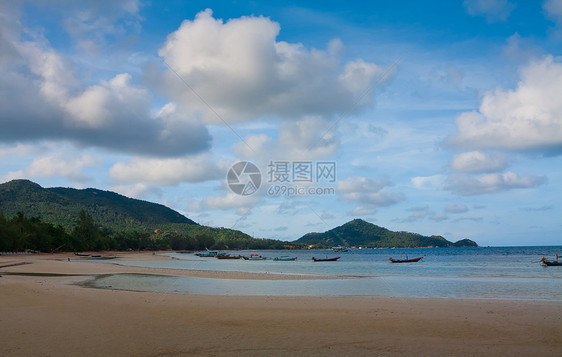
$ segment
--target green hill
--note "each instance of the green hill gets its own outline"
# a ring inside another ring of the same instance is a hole
[[[194,239],[203,242],[198,249],[207,248],[231,249],[236,248],[268,249],[283,248],[283,242],[269,239],[255,239],[240,231],[232,229],[202,226],[177,212],[163,205],[126,197],[117,193],[90,188],[81,190],[61,187],[45,188],[29,180],[13,180],[0,185],[0,225],[4,225],[4,229],[11,224],[11,229],[27,229],[35,225],[39,227],[43,222],[53,227],[42,226],[35,230],[50,229],[60,226],[69,235],[78,224],[81,211],[85,211],[104,237],[112,237],[121,242],[132,237],[138,241],[144,239],[143,246],[159,247],[163,248],[176,246],[180,249],[192,249],[193,244],[184,243]],[[39,244],[18,245],[14,242],[5,244],[6,247],[22,247],[39,246]],[[0,229],[0,239],[5,239],[8,233]],[[39,232],[28,233],[40,240]],[[30,219],[36,216],[40,221]],[[31,222],[27,227],[25,222]],[[57,236],[61,236],[60,231]]]
[[[343,246],[348,247],[354,246],[358,247],[379,248],[397,247],[402,248],[429,247],[461,247],[470,246],[474,247],[478,246],[475,242],[466,239],[453,243],[440,236],[424,236],[419,234],[407,232],[394,232],[382,227],[372,224],[360,219],[356,219],[343,225],[322,233],[308,233],[295,242],[299,243],[321,247]]]
[[[30,180],[14,180],[0,185],[0,212],[9,217],[21,212],[30,217],[40,217],[47,222],[62,226],[66,229],[72,229],[81,210],[88,212],[99,225],[105,228],[117,231],[125,231],[129,230],[144,231],[159,229],[169,225],[197,225],[196,223],[175,211],[163,205],[126,197],[113,192],[90,188],[86,189],[60,188],[44,188]]]

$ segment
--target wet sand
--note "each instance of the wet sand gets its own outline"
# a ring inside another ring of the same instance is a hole
[[[122,291],[86,288],[72,284],[88,279],[89,275],[126,272],[234,279],[272,279],[271,274],[186,271],[124,267],[119,265],[66,261],[74,255],[0,256],[0,267],[20,263],[31,263],[0,268],[0,334],[2,338],[0,356],[235,356],[239,355],[268,356],[352,355],[357,356],[389,355],[456,356],[523,355],[562,356],[562,302],[524,301],[350,297],[263,297],[188,295]],[[170,259],[149,253],[118,253],[124,259]],[[54,274],[82,274],[75,276],[10,275],[6,272]],[[297,277],[281,276],[284,280]]]

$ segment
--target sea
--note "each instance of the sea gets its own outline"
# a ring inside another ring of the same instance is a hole
[[[169,261],[150,261],[98,260],[98,262],[143,267],[212,271],[224,271],[320,277],[315,279],[261,280],[201,278],[138,274],[118,274],[98,276],[87,283],[91,287],[154,292],[188,294],[255,296],[362,296],[404,298],[440,298],[562,301],[562,267],[545,267],[539,261],[543,256],[553,261],[559,253],[562,257],[562,246],[540,247],[427,248],[407,249],[351,249],[346,252],[335,253],[330,250],[233,251],[232,254],[241,255],[260,254],[267,260],[223,260],[199,257],[189,253],[161,253],[174,259]],[[389,258],[416,258],[422,256],[422,260],[416,263],[390,263]],[[314,262],[311,257],[322,258],[341,256],[339,260],[332,262]],[[297,261],[274,261],[275,257],[283,256],[297,257]]]

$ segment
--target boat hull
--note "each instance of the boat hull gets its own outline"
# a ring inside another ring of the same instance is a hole
[[[342,257],[340,255],[339,257],[329,258],[321,259],[313,257],[312,258],[313,261],[316,262],[329,262],[336,261]]]
[[[418,257],[420,258],[406,259],[396,259],[390,258],[388,259],[392,262],[390,263],[411,263],[420,261],[424,257]]]
[[[296,261],[297,259],[297,257],[286,257],[288,258],[281,257],[277,257],[273,259],[275,260],[273,261]]]

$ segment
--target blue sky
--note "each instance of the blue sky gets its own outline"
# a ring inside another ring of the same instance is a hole
[[[258,237],[293,240],[310,231],[325,231],[358,217],[393,230],[442,235],[452,241],[469,237],[482,245],[561,245],[562,219],[562,0],[533,1],[497,0],[364,2],[357,1],[257,2],[235,1],[34,1],[0,3],[0,182],[26,177],[46,187],[100,188],[167,205],[202,224],[238,229]],[[253,191],[256,176],[243,168],[228,177],[246,190],[242,196],[226,179],[230,168],[239,161],[251,162],[262,172],[259,190]],[[335,176],[322,175],[321,166],[334,168]]]

